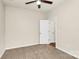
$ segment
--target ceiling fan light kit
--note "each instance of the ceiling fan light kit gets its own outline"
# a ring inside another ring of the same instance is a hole
[[[39,0],[35,3],[38,5],[41,5],[41,1]]]
[[[52,1],[42,0],[34,0],[36,1],[31,1],[24,4],[29,4],[37,2],[36,3],[39,9],[41,8],[41,4],[42,2],[48,4],[52,4],[53,2]]]

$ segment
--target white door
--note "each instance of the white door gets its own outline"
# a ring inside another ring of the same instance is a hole
[[[47,20],[40,20],[40,44],[48,44],[48,41],[49,37],[48,33],[49,27],[48,29],[49,25],[48,26],[49,21]]]
[[[51,43],[55,42],[55,25],[53,20],[49,20],[49,43]]]

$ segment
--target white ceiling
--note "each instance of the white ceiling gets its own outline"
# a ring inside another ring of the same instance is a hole
[[[63,1],[64,0],[49,0],[54,2],[53,3],[52,5],[43,3],[41,5],[41,9],[38,9],[37,5],[36,4],[36,3],[25,5],[25,2],[34,1],[32,0],[4,0],[4,2],[6,5],[18,7],[30,9],[35,10],[47,11],[51,11],[49,10],[51,9]]]

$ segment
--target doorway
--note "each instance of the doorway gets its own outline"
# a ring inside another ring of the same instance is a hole
[[[40,20],[40,44],[48,44],[52,46],[53,44],[55,46],[56,43],[55,42],[54,34],[55,36],[54,31],[54,23],[48,20]]]

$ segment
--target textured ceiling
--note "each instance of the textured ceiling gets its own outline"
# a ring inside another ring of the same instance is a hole
[[[32,0],[4,0],[4,2],[6,5],[18,7],[25,8],[33,10],[37,10],[38,12],[38,10],[45,11],[50,11],[50,10],[64,0],[49,0],[54,2],[53,3],[52,5],[43,3],[41,5],[41,9],[38,9],[37,5],[36,4],[36,3],[25,5],[25,2],[34,1]]]

